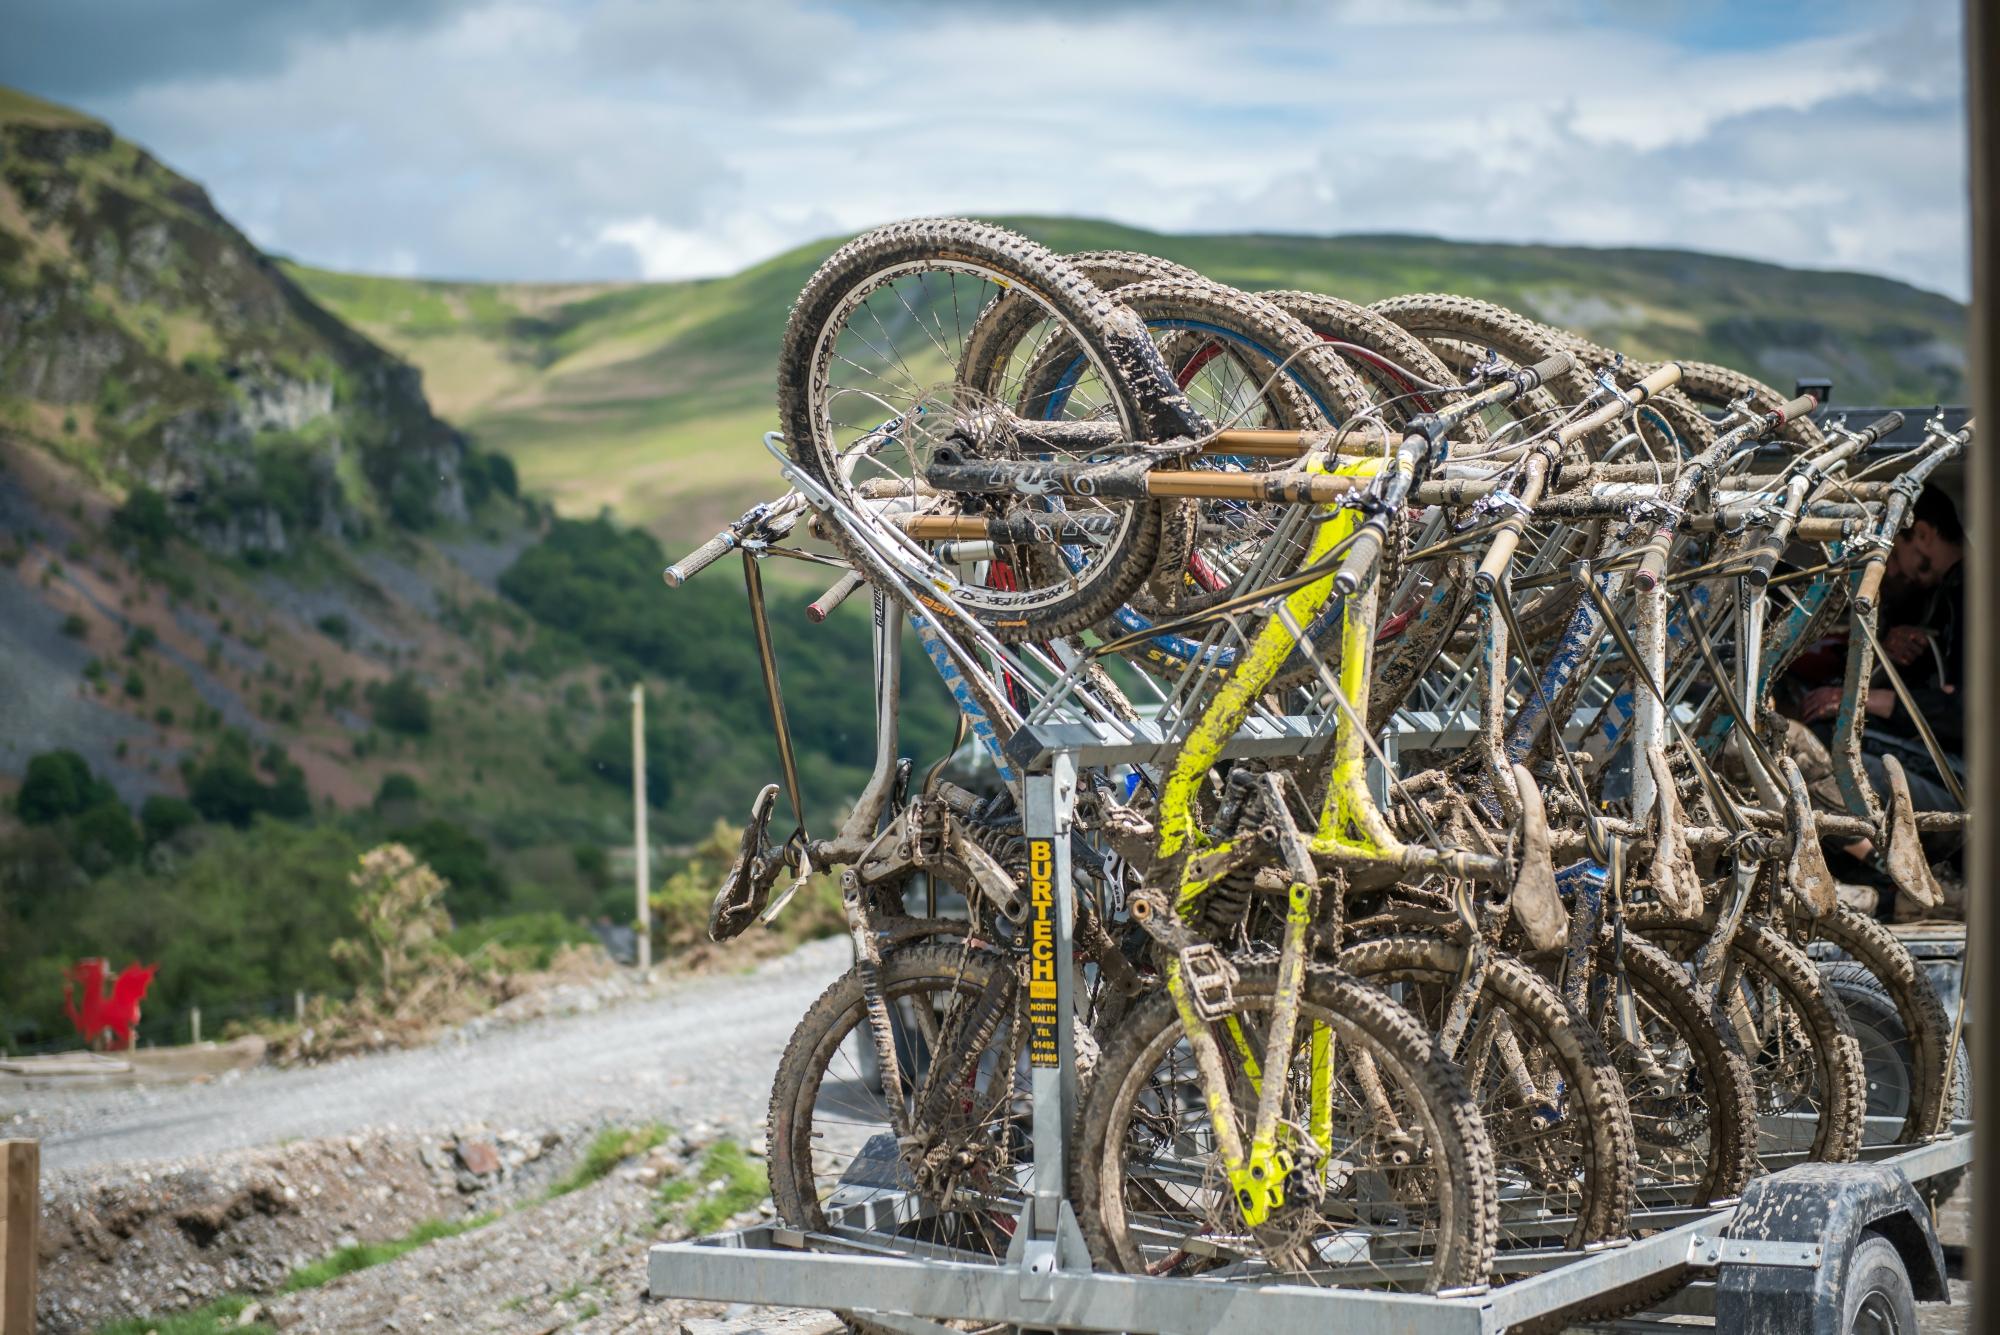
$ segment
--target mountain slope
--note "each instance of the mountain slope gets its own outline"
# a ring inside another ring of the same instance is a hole
[[[450,882],[445,904],[474,933],[575,932],[575,918],[629,915],[632,890],[612,864],[631,839],[630,686],[647,688],[648,790],[665,914],[681,943],[717,869],[676,871],[687,850],[742,813],[778,768],[741,589],[725,574],[672,594],[657,579],[666,557],[652,536],[604,522],[557,520],[519,491],[505,457],[472,451],[425,399],[419,372],[328,311],[214,211],[201,190],[87,117],[0,90],[0,1049],[62,1041],[62,968],[87,955],[163,962],[148,1008],[150,1041],[186,1035],[187,1004],[200,1002],[213,1026],[338,980],[326,945],[359,930],[350,915],[355,855],[385,838],[409,843]],[[812,829],[829,829],[872,766],[871,633],[864,599],[817,627],[781,603],[770,628],[790,681],[812,682],[812,705],[792,719]],[[929,757],[949,742],[949,699],[910,646],[907,747]]]
[[[0,89],[0,425],[55,452],[99,481],[118,487],[142,483],[167,497],[178,523],[216,551],[282,553],[305,531],[356,533],[384,515],[407,527],[465,518],[462,438],[429,410],[416,371],[328,313],[216,211],[203,190],[89,117]]]
[[[797,249],[728,278],[681,283],[572,286],[428,282],[291,270],[317,298],[420,367],[442,411],[483,445],[512,455],[526,483],[574,514],[606,507],[679,543],[699,537],[776,485],[758,436],[773,424],[772,377],[777,344],[791,300],[837,239]],[[1003,219],[1058,250],[1137,249],[1171,258],[1245,289],[1310,288],[1365,302],[1411,291],[1444,290],[1491,299],[1641,356],[1693,357],[1730,364],[1787,388],[1797,376],[1831,376],[1838,403],[1945,402],[1963,396],[1963,306],[1943,297],[1873,276],[1800,270],[1689,252],[1459,243],[1420,237],[1171,236],[1085,219]]]

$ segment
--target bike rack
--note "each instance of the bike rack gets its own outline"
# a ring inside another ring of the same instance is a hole
[[[1652,1235],[1578,1251],[1556,1248],[1506,1252],[1508,1270],[1531,1274],[1504,1285],[1432,1295],[1095,1273],[1067,1193],[1067,1154],[1076,1108],[1070,833],[1079,772],[1084,768],[1155,763],[1171,755],[1179,740],[1151,723],[1110,725],[1073,720],[1027,725],[1006,748],[1024,775],[1023,827],[1030,846],[1031,948],[1049,943],[1031,975],[1030,1024],[1034,1180],[1006,1257],[998,1260],[870,1229],[905,1217],[893,1178],[854,1181],[836,1198],[827,1231],[810,1234],[774,1224],[650,1248],[647,1272],[651,1296],[855,1312],[873,1325],[914,1335],[946,1335],[942,1321],[969,1320],[1038,1329],[1199,1335],[1225,1328],[1293,1335],[1491,1334],[1651,1278],[1685,1272],[1691,1281],[1659,1314],[1710,1315],[1732,1330],[1751,1314],[1819,1330],[1814,1313],[1837,1312],[1848,1257],[1862,1229],[1878,1226],[1896,1241],[1920,1297],[1945,1298],[1942,1258],[1928,1212],[1910,1184],[1967,1166],[1974,1155],[1969,1121],[1922,1145],[1871,1147],[1855,1165],[1800,1164],[1753,1179],[1740,1200],[1701,1207],[1634,1211],[1632,1228]],[[1325,740],[1308,718],[1252,718],[1223,751],[1229,757],[1294,753]]]

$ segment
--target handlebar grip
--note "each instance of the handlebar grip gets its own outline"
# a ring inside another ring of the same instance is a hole
[[[669,588],[679,588],[688,580],[737,546],[737,539],[729,531],[718,534],[681,560],[667,567],[663,572],[663,579]]]
[[[1854,595],[1855,604],[1864,611],[1874,607],[1878,599],[1885,572],[1886,561],[1878,555],[1865,564]]]
[[[831,612],[866,582],[861,574],[850,570],[822,595],[807,607],[806,614],[809,620],[815,623],[823,623]]]
[[[1489,591],[1495,588],[1511,563],[1520,542],[1521,528],[1510,524],[1496,533],[1486,555],[1474,575],[1474,587]]]
[[[1569,353],[1559,352],[1527,369],[1526,375],[1532,382],[1523,388],[1533,389],[1555,378],[1569,373],[1574,366],[1574,359]]]
[[[1809,416],[1819,407],[1819,400],[1814,396],[1806,393],[1782,404],[1769,415],[1775,417],[1780,426],[1801,418]]]
[[[1773,535],[1765,539],[1749,557],[1744,575],[1753,588],[1761,588],[1768,584],[1778,560],[1782,557],[1785,545]]]
[[[1674,362],[1665,362],[1637,382],[1637,387],[1645,390],[1647,398],[1654,397],[1666,389],[1674,387],[1680,382],[1683,372],[1679,364]]]
[[[1635,583],[1643,590],[1650,590],[1656,587],[1664,576],[1674,538],[1674,532],[1671,527],[1663,525],[1655,531],[1645,544],[1634,572]]]
[[[1335,577],[1334,593],[1337,597],[1351,595],[1369,578],[1382,549],[1383,539],[1381,530],[1371,523],[1364,526],[1357,534]]]
[[[1902,427],[1905,421],[1904,414],[1892,410],[1860,431],[1863,448],[1874,445],[1884,438]]]

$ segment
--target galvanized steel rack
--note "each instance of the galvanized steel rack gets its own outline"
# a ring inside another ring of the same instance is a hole
[[[1035,923],[1052,936],[1056,983],[1054,1003],[1031,1016],[1033,1029],[1052,1039],[1053,1059],[1032,1065],[1034,1176],[1008,1255],[1000,1260],[893,1235],[912,1215],[891,1163],[876,1177],[861,1166],[827,1203],[828,1228],[810,1235],[776,1224],[651,1248],[648,1273],[653,1296],[844,1310],[886,1329],[939,1335],[945,1321],[970,1321],[1028,1328],[1172,1335],[1228,1329],[1303,1335],[1339,1330],[1345,1335],[1495,1335],[1519,1323],[1571,1309],[1639,1282],[1684,1274],[1690,1282],[1652,1315],[1707,1315],[1722,1329],[1837,1330],[1848,1258],[1864,1230],[1893,1240],[1920,1298],[1945,1298],[1944,1261],[1925,1203],[1911,1184],[1965,1167],[1973,1159],[1970,1122],[1925,1144],[1873,1146],[1854,1164],[1802,1163],[1797,1155],[1766,1155],[1765,1161],[1795,1164],[1754,1179],[1734,1203],[1634,1211],[1633,1232],[1651,1235],[1582,1251],[1555,1248],[1505,1252],[1508,1273],[1527,1276],[1497,1287],[1432,1295],[1095,1273],[1065,1189],[1077,1101],[1073,1023],[1077,981],[1070,938],[1075,906],[1069,839],[1080,770],[1157,762],[1178,740],[1154,725],[1087,722],[1073,717],[1025,726],[1006,748],[1023,776],[1025,833],[1037,858],[1047,858],[1049,894],[1035,906]],[[1227,747],[1229,757],[1292,753],[1315,734],[1316,719],[1275,716],[1252,720]]]

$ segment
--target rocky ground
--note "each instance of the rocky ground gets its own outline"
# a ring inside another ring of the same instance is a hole
[[[219,1324],[288,1332],[461,1331],[548,1335],[559,1330],[816,1335],[836,1327],[827,1315],[649,1299],[644,1264],[650,1244],[767,1217],[759,1173],[770,1074],[799,1014],[848,961],[845,943],[827,940],[740,974],[693,979],[623,1000],[605,993],[521,1005],[528,1016],[489,1018],[430,1047],[287,1071],[257,1070],[194,1086],[0,1091],[0,1130],[44,1138],[43,1331],[71,1335],[129,1317],[158,1317],[238,1294]],[[430,1239],[386,1260],[289,1293],[301,1271],[347,1248],[408,1238],[418,1228]],[[1964,1285],[1953,1282],[1955,1305],[1925,1307],[1921,1329],[1941,1334],[1969,1329]],[[640,1135],[597,1179],[579,1174],[610,1128]],[[1940,1220],[1947,1243],[1964,1241],[1963,1199]]]
[[[111,1166],[129,1171],[146,1163],[370,1131],[425,1132],[499,1120],[524,1130],[590,1123],[749,1126],[762,1116],[777,1058],[798,1019],[826,984],[848,966],[849,945],[829,938],[742,973],[689,979],[625,1004],[503,1025],[488,1016],[427,1047],[346,1059],[304,1069],[259,1068],[203,1085],[22,1090],[0,1083],[0,1131],[41,1139],[45,1174]]]
[[[710,1191],[711,1153],[724,1141],[761,1156],[764,1109],[775,1064],[800,1014],[849,961],[845,942],[822,941],[743,973],[690,979],[623,1002],[593,993],[515,1006],[530,1014],[489,1016],[426,1048],[353,1058],[304,1069],[235,1072],[204,1084],[118,1088],[0,1085],[0,1133],[41,1138],[44,1170],[43,1330],[90,1332],[111,1320],[183,1310],[231,1293],[255,1296],[263,1323],[299,1331],[416,1330],[437,1322],[479,1331],[674,1329],[683,1317],[719,1316],[720,1307],[644,1303],[645,1246],[684,1227],[690,1211],[710,1197],[754,1220],[762,1199],[743,1199],[739,1183]],[[399,1238],[432,1221],[479,1226],[309,1291],[273,1296],[289,1274],[344,1247]],[[664,1142],[620,1163],[603,1179],[550,1199],[549,1188],[571,1178],[602,1130],[667,1127]],[[532,1019],[537,1007],[565,1012]]]

